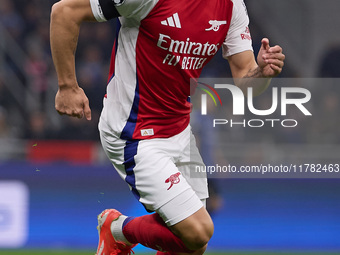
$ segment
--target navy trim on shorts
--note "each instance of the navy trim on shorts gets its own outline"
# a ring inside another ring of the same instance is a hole
[[[124,162],[125,170],[126,174],[125,181],[131,186],[133,195],[139,200],[140,199],[140,195],[137,189],[136,188],[136,183],[134,171],[134,168],[136,165],[134,158],[134,157],[137,153],[138,143],[139,145],[139,140],[128,140],[127,142],[126,140],[126,145],[124,148]]]

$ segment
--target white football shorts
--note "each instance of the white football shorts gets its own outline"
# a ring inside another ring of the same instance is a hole
[[[156,211],[163,219],[169,227],[185,219],[193,214],[203,206],[208,193],[206,173],[198,173],[192,174],[196,167],[200,167],[205,166],[196,145],[195,139],[191,131],[190,125],[182,132],[170,138],[159,138],[129,141],[121,139],[111,132],[104,120],[101,119],[99,123],[100,134],[102,145],[108,157],[122,179],[126,181],[135,197],[141,202],[148,211]]]

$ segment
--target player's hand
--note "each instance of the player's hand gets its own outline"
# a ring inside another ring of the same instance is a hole
[[[260,67],[263,76],[266,77],[274,77],[281,73],[284,65],[285,56],[282,52],[282,48],[281,47],[277,45],[272,47],[269,46],[269,41],[267,38],[263,38],[261,42],[261,47],[257,57],[258,66]]]
[[[87,120],[91,120],[91,110],[89,106],[89,101],[82,88],[78,86],[72,86],[74,87],[67,86],[69,87],[60,87],[56,95],[55,100],[55,107],[58,113],[62,115],[66,114],[66,115],[79,118],[83,118],[85,116]]]

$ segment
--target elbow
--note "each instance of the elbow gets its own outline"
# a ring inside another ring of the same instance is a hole
[[[57,20],[69,24],[75,23],[79,25],[83,22],[86,21],[95,21],[92,12],[89,2],[85,4],[81,2],[77,1],[67,0],[62,0],[52,5],[51,13],[51,20],[52,22]]]
[[[69,23],[73,22],[75,23],[79,23],[81,22],[80,17],[74,10],[74,4],[72,4],[72,1],[62,0],[52,5],[51,13],[51,22],[58,21],[65,23]]]
[[[59,19],[64,19],[63,15],[65,12],[65,6],[64,1],[60,1],[54,4],[53,5],[51,11],[51,22],[55,21]]]
[[[51,17],[55,17],[60,14],[62,13],[64,7],[64,3],[63,1],[59,1],[59,2],[54,3],[51,10]]]

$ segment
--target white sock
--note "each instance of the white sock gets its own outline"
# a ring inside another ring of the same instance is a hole
[[[127,216],[122,215],[117,218],[119,219],[114,220],[111,224],[110,229],[113,236],[116,241],[119,241],[124,243],[128,245],[132,245],[125,237],[122,231],[122,227],[123,223],[127,217]]]

